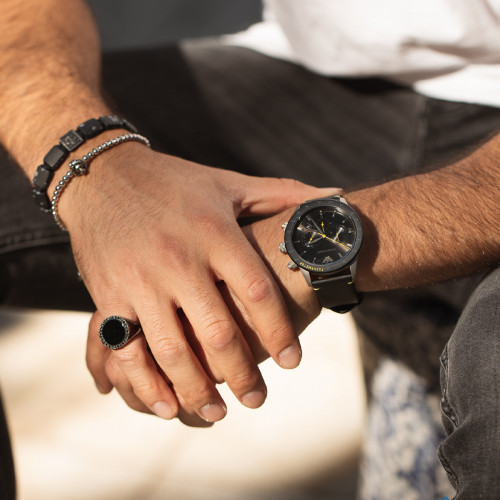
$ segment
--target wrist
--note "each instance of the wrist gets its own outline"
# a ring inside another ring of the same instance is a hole
[[[279,248],[283,238],[282,224],[287,222],[296,208],[292,208],[274,216],[257,222],[243,228],[245,234],[270,270],[281,291],[293,322],[298,333],[304,330],[307,326],[321,312],[321,307],[316,297],[313,289],[309,286],[299,270],[293,270],[288,267],[290,258],[282,253]]]
[[[47,191],[54,178],[54,174],[61,170],[64,163],[69,159],[68,163],[70,170],[62,177],[62,181],[57,185],[52,203],[55,204],[61,191],[73,176],[82,174],[84,167],[95,157],[111,146],[116,145],[116,138],[111,142],[107,141],[91,149],[83,156],[83,160],[73,160],[72,157],[79,152],[88,141],[110,130],[125,129],[134,135],[137,131],[134,126],[124,119],[116,115],[105,115],[98,118],[91,118],[83,122],[74,129],[70,129],[59,138],[59,142],[52,147],[43,158],[43,162],[38,165],[32,181],[34,201],[45,212],[53,211],[57,207],[52,207]],[[79,169],[73,168],[74,163],[79,161]],[[125,139],[121,135],[120,140]],[[127,140],[132,138],[128,136]]]
[[[72,105],[70,110],[61,110],[61,106],[57,105],[57,110],[52,111],[46,103],[45,113],[37,113],[36,116],[28,112],[10,119],[8,124],[1,127],[1,142],[21,167],[30,180],[35,174],[36,170],[49,150],[58,143],[60,138],[70,130],[75,129],[77,125],[93,116],[98,117],[112,114],[109,108],[97,98],[92,98],[92,104],[88,104],[91,99],[89,96],[85,106]],[[35,100],[31,105],[27,102],[21,108],[35,109],[40,106]],[[57,99],[57,103],[64,102]]]
[[[149,146],[142,142],[130,141],[123,142],[111,148],[102,147],[107,143],[121,136],[130,134],[127,130],[119,129],[112,131],[108,131],[93,140],[93,144],[89,142],[89,149],[79,155],[73,155],[73,160],[81,161],[93,148],[102,148],[102,154],[97,155],[88,165],[85,174],[77,176],[64,189],[64,194],[60,193],[57,205],[57,218],[70,233],[86,224],[97,213],[106,213],[110,216],[114,204],[124,203],[119,210],[125,210],[132,195],[126,192],[127,187],[133,189],[136,184],[134,180],[127,181],[129,168],[144,160],[146,154],[150,152]],[[70,171],[66,163],[57,177],[64,180],[64,176]],[[49,193],[59,186],[56,179]]]

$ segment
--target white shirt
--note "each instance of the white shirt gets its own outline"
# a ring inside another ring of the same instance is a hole
[[[315,72],[330,76],[370,76],[383,77],[413,87],[416,91],[429,96],[449,100],[487,104],[500,107],[500,0],[265,0],[264,21],[249,28],[246,32],[228,38],[229,42],[258,50],[270,56],[285,59],[301,64]]]

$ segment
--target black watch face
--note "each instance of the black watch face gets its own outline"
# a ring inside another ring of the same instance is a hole
[[[340,201],[325,199],[306,203],[297,210],[288,223],[285,238],[286,247],[291,258],[301,267],[307,270],[318,273],[328,273],[342,268],[350,263],[356,256],[361,243],[361,226],[359,218],[352,208]]]

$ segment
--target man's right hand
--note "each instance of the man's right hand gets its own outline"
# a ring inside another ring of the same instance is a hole
[[[61,198],[59,207],[61,218],[69,230],[77,266],[102,316],[117,315],[142,324],[150,351],[167,379],[158,372],[145,343],[133,342],[117,352],[104,352],[98,344],[88,355],[89,366],[101,390],[107,392],[114,385],[129,405],[137,409],[147,408],[165,418],[176,416],[178,405],[170,384],[186,410],[210,421],[220,420],[225,414],[225,406],[215,386],[214,377],[206,373],[184,334],[178,314],[180,308],[192,327],[197,342],[217,376],[216,381],[224,380],[242,403],[255,409],[265,401],[266,387],[249,347],[220,293],[217,284],[222,281],[240,302],[270,356],[283,368],[295,368],[300,362],[300,346],[279,289],[266,266],[243,234],[237,222],[238,216],[270,214],[297,204],[309,196],[317,196],[317,189],[290,180],[254,178],[228,171],[210,168],[154,152],[138,144],[128,143],[102,155],[93,162],[88,175],[74,180]],[[90,334],[97,336],[96,328]]]

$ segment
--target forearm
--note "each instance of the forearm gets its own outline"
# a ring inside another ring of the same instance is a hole
[[[456,163],[442,169],[400,179],[351,193],[345,196],[361,215],[364,223],[365,241],[358,260],[357,288],[361,291],[372,291],[410,287],[436,282],[466,275],[498,265],[500,258],[500,139],[497,135],[473,153]]]
[[[500,260],[500,205],[499,201],[500,183],[500,138],[493,138],[472,154],[458,162],[442,169],[403,178],[349,193],[344,196],[360,215],[363,223],[364,240],[358,259],[356,288],[361,292],[412,287],[464,276],[496,266]],[[312,289],[298,270],[292,271],[287,267],[290,257],[281,253],[278,247],[284,236],[281,224],[288,221],[294,210],[287,211],[245,227],[245,234],[272,271],[279,284],[297,330],[302,331],[319,313],[320,307]]]
[[[60,136],[86,119],[106,113],[107,109],[99,93],[100,67],[100,53],[98,33],[92,16],[85,2],[78,0],[27,0],[20,2],[16,0],[1,0],[0,5],[0,27],[2,34],[0,38],[0,110],[0,140],[30,177],[45,154]]]

